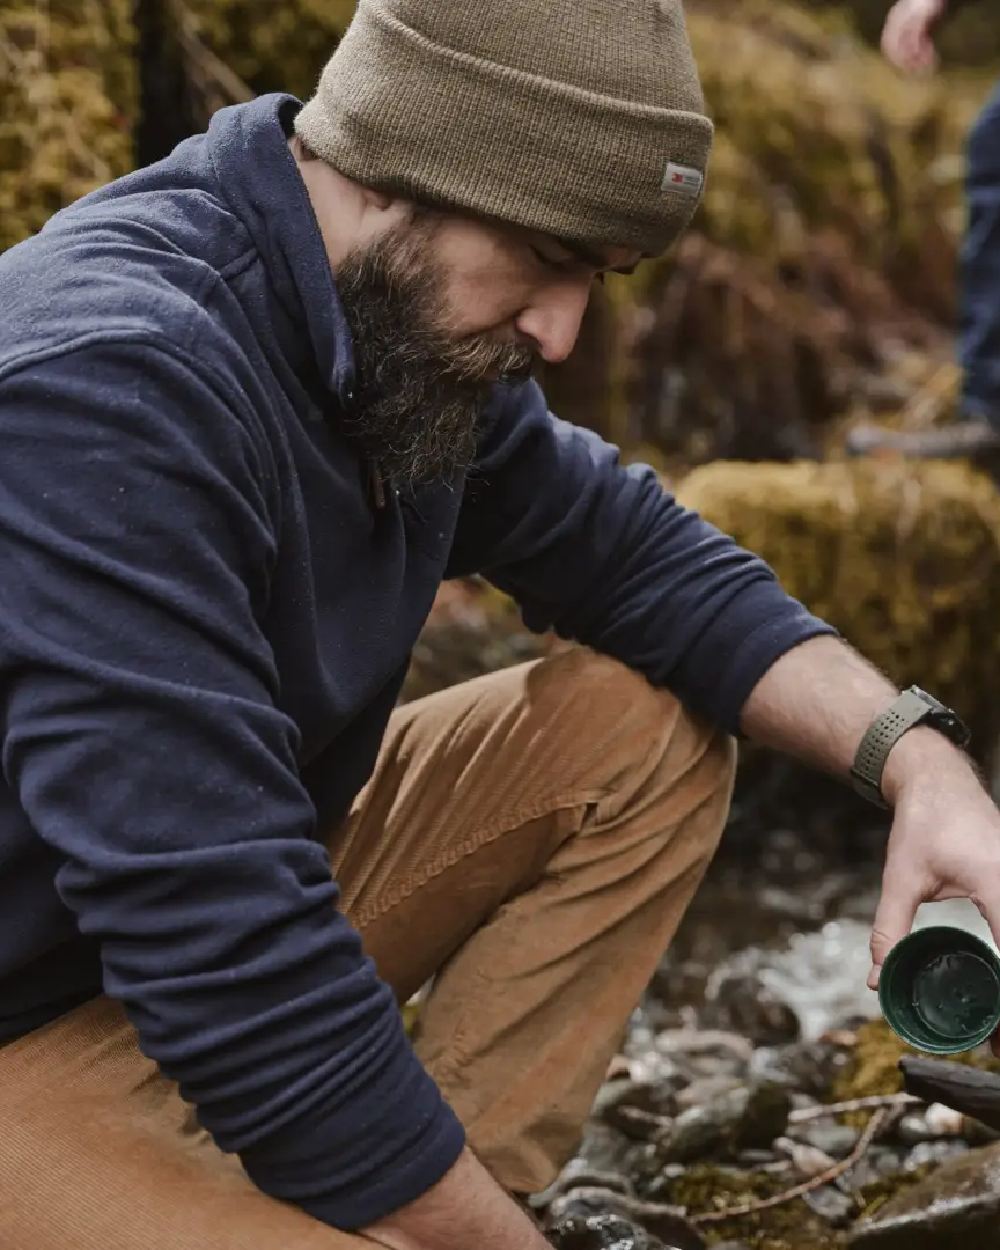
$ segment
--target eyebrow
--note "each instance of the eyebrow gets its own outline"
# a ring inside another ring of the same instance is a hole
[[[612,267],[607,264],[606,257],[597,250],[591,248],[584,244],[571,240],[559,237],[557,242],[578,259],[595,268],[603,270],[609,268],[613,272],[624,275],[632,275],[636,270],[637,264],[625,267]]]

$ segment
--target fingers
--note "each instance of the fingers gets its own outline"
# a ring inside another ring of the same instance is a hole
[[[928,72],[934,68],[937,62],[937,54],[931,35],[933,16],[921,8],[916,8],[904,0],[891,10],[884,27],[881,44],[884,55],[898,68],[905,72],[912,73]]]
[[[988,924],[996,943],[1000,948],[1000,898],[996,898],[991,895],[989,898],[976,896],[973,900],[978,909]],[[990,1043],[992,1052],[996,1057],[1000,1059],[1000,1029],[993,1036]]]
[[[1000,893],[991,895],[980,894],[973,896],[973,901],[990,928],[995,942],[1000,949]]]
[[[873,990],[877,989],[882,965],[891,948],[910,932],[918,906],[923,900],[921,891],[915,881],[887,872],[883,881],[882,893],[875,917],[870,945],[873,965],[867,981],[868,987]]]

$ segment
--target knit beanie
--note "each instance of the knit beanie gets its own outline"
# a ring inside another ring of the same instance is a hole
[[[680,0],[359,0],[353,21],[322,75],[317,91],[296,117],[295,130],[315,154],[358,183],[426,204],[483,215],[587,245],[620,245],[654,256],[667,248],[686,227],[701,197],[712,132],[686,32]]]

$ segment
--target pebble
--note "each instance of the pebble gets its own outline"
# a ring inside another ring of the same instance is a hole
[[[843,1159],[850,1155],[857,1144],[859,1134],[857,1130],[834,1122],[818,1120],[789,1125],[788,1136],[811,1146],[836,1159]]]
[[[846,1227],[859,1210],[852,1198],[833,1185],[825,1185],[804,1194],[804,1200],[811,1210],[835,1228]]]

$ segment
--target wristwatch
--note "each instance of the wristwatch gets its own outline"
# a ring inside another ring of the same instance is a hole
[[[927,725],[937,730],[960,747],[968,746],[971,732],[955,712],[918,687],[912,685],[870,724],[860,743],[850,773],[853,788],[861,795],[879,807],[887,808],[881,789],[882,774],[889,753],[901,736],[916,725]]]

